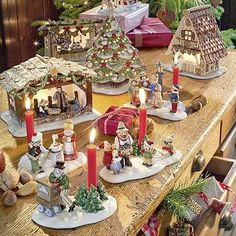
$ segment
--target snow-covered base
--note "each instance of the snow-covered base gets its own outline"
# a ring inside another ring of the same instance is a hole
[[[42,170],[45,172],[36,174],[36,175],[31,172],[31,164],[27,156],[28,155],[23,155],[18,165],[18,172],[21,173],[22,171],[26,171],[33,175],[35,179],[39,179],[43,177],[48,177],[53,170],[54,168],[54,162],[49,159],[48,160],[46,155],[45,155],[41,157],[39,163],[42,168]],[[80,152],[78,152],[78,158],[75,160],[69,161],[65,161],[65,167],[63,170],[64,173],[68,173],[75,170],[80,167],[84,166],[87,162],[87,158],[84,153]]]
[[[210,73],[206,75],[199,75],[188,72],[180,71],[180,75],[192,78],[192,79],[205,80],[213,79],[219,77],[225,73],[227,72],[227,68],[220,66],[218,70],[214,72]],[[165,64],[164,67],[165,70],[171,72],[173,71],[172,66],[171,64]]]
[[[0,115],[1,119],[8,125],[8,129],[10,132],[14,137],[25,137],[26,135],[26,131],[25,127],[22,127],[15,118],[9,111],[8,111],[0,113]],[[52,130],[62,128],[65,122],[65,120],[58,120],[60,121],[56,121],[35,126],[35,130],[38,132],[40,132]],[[79,116],[71,118],[72,121],[74,125],[88,121],[94,120],[98,118],[100,115],[99,111],[93,110],[93,112],[85,114],[83,114]]]
[[[171,108],[171,103],[172,102],[163,100],[163,103],[162,108],[158,108],[156,109],[152,107],[153,108],[148,108],[147,113],[149,114],[147,115],[157,116],[160,118],[169,120],[173,121],[177,121],[185,119],[187,117],[187,113],[184,111],[186,110],[184,104],[181,102],[178,103],[178,108],[176,113],[172,113],[170,112]]]
[[[182,154],[180,151],[176,150],[174,155],[170,156],[164,156],[159,153],[156,154],[153,158],[153,166],[149,167],[144,166],[143,163],[143,158],[141,157],[131,157],[130,159],[133,165],[132,167],[125,167],[121,170],[119,174],[113,174],[113,171],[107,169],[106,167],[102,168],[99,174],[104,180],[110,183],[114,183],[115,184],[133,180],[146,178],[154,175],[158,173],[167,166],[168,166],[177,162],[182,158]],[[162,153],[164,151],[158,150]]]
[[[158,108],[156,109],[149,105],[147,105],[147,114],[152,116],[156,116],[160,118],[169,120],[173,121],[177,121],[185,119],[187,117],[187,113],[185,111],[186,109],[183,103],[181,102],[178,103],[178,108],[176,113],[172,113],[170,112],[171,108],[171,102],[169,101],[163,100],[163,103],[162,108]],[[136,107],[129,103],[123,105],[126,107],[136,108]]]
[[[102,203],[105,209],[96,213],[87,213],[85,212],[81,209],[77,208],[76,207],[74,212],[68,212],[68,209],[66,209],[60,214],[53,217],[48,217],[45,213],[41,213],[36,210],[35,211],[32,215],[32,220],[39,225],[45,227],[53,229],[70,229],[79,227],[85,225],[96,223],[104,220],[108,218],[114,214],[117,209],[117,202],[115,198],[109,195],[108,196],[108,200]]]
[[[129,87],[130,86],[128,82],[118,87],[103,86],[95,84],[92,85],[92,91],[96,93],[108,95],[115,95],[113,96],[123,94],[127,92]]]

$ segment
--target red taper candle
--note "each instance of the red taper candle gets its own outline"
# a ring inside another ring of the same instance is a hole
[[[146,137],[147,123],[147,109],[145,105],[145,102],[146,98],[144,89],[140,89],[139,92],[141,105],[139,109],[139,140],[138,144],[140,148],[144,140],[145,135]]]
[[[25,108],[26,106],[25,119],[26,128],[27,138],[27,142],[30,143],[33,135],[34,133],[34,113],[31,109],[30,111],[30,100],[28,96],[26,99]]]
[[[89,191],[91,185],[93,185],[95,187],[97,187],[97,177],[96,160],[96,146],[94,143],[96,133],[95,129],[92,129],[90,135],[90,144],[87,145],[87,160],[88,158],[87,164],[88,172],[87,181],[87,185]]]
[[[178,85],[179,83],[179,68],[176,63],[173,68],[173,85]]]

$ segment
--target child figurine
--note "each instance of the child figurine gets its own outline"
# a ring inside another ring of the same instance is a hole
[[[153,165],[152,158],[153,160],[153,156],[156,152],[156,149],[154,147],[154,142],[150,140],[146,140],[148,141],[144,141],[143,148],[142,152],[144,160],[143,161],[143,165],[147,167],[149,167]]]
[[[26,171],[30,173],[36,174],[43,171],[39,163],[40,159],[44,153],[46,157],[46,155],[48,152],[48,151],[43,145],[42,137],[42,133],[37,132],[39,133],[34,133],[30,142],[29,145],[28,153],[23,156],[22,157],[19,162],[18,167],[18,172],[21,173],[22,171]]]
[[[63,142],[63,146],[64,158],[65,161],[68,161],[77,159],[78,155],[77,146],[77,137],[75,133],[74,132],[74,127],[71,120],[68,119],[64,125],[64,130],[62,133],[56,134],[53,135],[53,139],[55,139],[62,138]]]
[[[130,98],[131,101],[132,99],[134,89],[137,84],[137,82],[134,78],[130,83],[130,85],[128,89],[128,93]]]
[[[141,106],[140,105],[139,89],[139,85],[136,84],[134,88],[131,100],[131,104],[137,107]]]
[[[157,84],[156,89],[154,91],[153,98],[152,96],[151,104],[155,109],[160,108],[161,108],[162,104],[162,88],[160,84]]]
[[[112,162],[110,168],[113,172],[114,175],[115,173],[115,175],[120,173],[120,171],[122,168],[121,162],[122,158],[120,156],[119,158],[118,151],[116,150],[114,150],[113,153],[112,157],[113,156]]]
[[[174,154],[174,150],[173,143],[174,136],[173,134],[169,136],[164,140],[164,147],[163,145],[162,150],[167,152],[168,156],[172,156]]]
[[[179,91],[180,87],[177,85],[173,85],[172,90],[170,91],[165,92],[169,95],[169,96],[172,108],[171,108],[170,112],[172,113],[176,113],[177,111],[179,100]]]
[[[122,158],[121,162],[122,168],[125,166],[131,167],[132,165],[131,161],[130,160],[131,154],[133,151],[132,149],[133,139],[129,133],[128,134],[128,130],[126,127],[123,122],[119,122],[118,126],[117,131],[116,130],[117,135],[115,138],[115,143],[114,141],[115,148],[118,152],[119,156]]]
[[[46,117],[48,114],[48,110],[47,101],[43,99],[41,99],[39,106],[39,116],[42,117]]]
[[[149,79],[144,71],[143,70],[140,74],[140,87],[144,87],[148,88],[150,83]]]
[[[101,143],[98,146],[99,149],[104,149],[103,161],[103,165],[106,166],[107,169],[110,169],[111,163],[112,163],[113,155],[112,155],[114,147],[113,149],[113,145],[112,145],[107,141],[105,141]]]

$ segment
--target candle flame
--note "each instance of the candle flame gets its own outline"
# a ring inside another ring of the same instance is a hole
[[[96,134],[96,130],[97,129],[93,128],[90,133],[90,143],[93,144],[95,139]]]
[[[140,103],[143,105],[145,105],[146,96],[145,91],[144,89],[139,89]]]
[[[26,110],[29,110],[31,105],[30,99],[31,98],[27,97],[25,103]]]

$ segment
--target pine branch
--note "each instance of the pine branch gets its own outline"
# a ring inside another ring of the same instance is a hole
[[[207,188],[208,184],[208,180],[206,179],[201,178],[196,181],[195,181],[188,187],[186,187],[182,186],[174,190],[167,195],[164,199],[164,207],[169,211],[176,215],[179,221],[180,220],[188,219],[190,209],[193,213],[194,212],[196,211],[195,206],[191,200],[190,197],[198,193],[199,192],[203,191]]]

